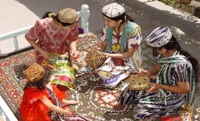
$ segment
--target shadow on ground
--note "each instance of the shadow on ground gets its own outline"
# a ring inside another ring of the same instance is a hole
[[[116,0],[78,0],[80,1],[72,0],[47,0],[34,1],[28,0],[18,0],[18,2],[24,5],[31,11],[40,17],[42,16],[44,12],[48,11],[52,11],[56,13],[61,9],[67,7],[71,7],[77,9],[75,10],[80,10],[82,4],[88,4],[90,8],[90,12],[91,14],[89,22],[89,30],[99,36],[101,30],[103,25],[103,21],[101,13],[101,9],[104,5],[109,3],[112,2],[117,2],[125,6],[126,10],[129,15],[133,16],[136,21],[142,28],[143,33],[144,37],[153,29],[156,27],[161,26],[169,26],[173,28],[175,36],[180,40],[180,44],[200,61],[200,55],[195,53],[200,50],[199,43],[200,45],[198,38],[200,38],[200,36],[198,33],[200,30],[200,23],[192,17],[177,15],[169,11],[164,11],[154,8],[136,0],[132,1]]]

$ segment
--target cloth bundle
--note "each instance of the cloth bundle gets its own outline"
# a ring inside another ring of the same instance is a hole
[[[74,89],[75,77],[74,70],[76,70],[72,67],[68,54],[60,54],[62,55],[56,54],[52,54],[52,57],[51,58],[44,62],[44,66],[46,66],[52,69],[52,74],[50,80],[51,83],[59,85],[65,86],[70,89],[72,90]]]
[[[103,64],[102,66],[97,69],[97,73],[101,79],[102,79],[105,86],[112,88],[117,86],[119,82],[120,83],[123,80],[129,76],[132,71],[132,70],[131,66],[125,65],[121,66],[123,65],[117,65],[122,61],[121,59],[115,60],[112,58],[108,58]]]

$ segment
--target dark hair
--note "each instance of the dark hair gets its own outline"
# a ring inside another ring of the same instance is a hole
[[[62,24],[62,26],[69,26],[73,24],[74,23],[65,23],[60,21],[58,17],[58,14],[56,14],[52,12],[47,11],[49,12],[44,13],[42,17],[42,19],[51,17],[52,18],[58,22]]]
[[[127,20],[132,21],[130,22],[135,22],[133,18],[129,15],[124,12],[124,13],[116,17],[109,17],[103,13],[102,14],[110,19],[115,21],[122,20],[122,23]]]
[[[161,47],[157,48],[153,48],[155,49],[166,48],[164,49],[170,50],[174,49],[180,52],[180,54],[185,56],[190,62],[192,65],[196,75],[196,81],[198,81],[198,70],[199,72],[198,64],[198,60],[195,58],[188,52],[181,48],[180,44],[179,43],[176,38],[172,35],[172,37],[169,42]]]
[[[42,90],[45,86],[45,82],[48,82],[49,80],[49,76],[50,78],[51,73],[50,69],[46,68],[45,69],[45,73],[43,77],[44,78],[42,78],[39,80],[35,82],[28,82],[24,88],[25,91],[28,87],[29,87],[33,86],[37,88],[38,90]]]
[[[110,18],[112,17],[109,17],[103,13],[102,14],[112,20],[117,21],[122,20],[122,22],[121,22],[119,27],[118,28],[118,32],[120,28],[123,23],[124,22],[128,20],[132,22],[135,22],[133,18],[129,15],[127,15],[124,11],[124,13],[116,17]]]

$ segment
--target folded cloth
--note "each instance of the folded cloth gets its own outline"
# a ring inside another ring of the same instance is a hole
[[[131,66],[129,66],[123,65],[125,66],[118,65],[114,62],[112,58],[108,58],[103,64],[102,66],[97,69],[97,73],[101,79],[102,79],[105,86],[110,87],[112,88],[117,86],[120,82],[129,76],[132,71],[132,70]]]
[[[52,57],[46,61],[44,62],[44,66],[49,66],[47,67],[51,68],[52,74],[50,78],[50,82],[54,84],[64,86],[68,88],[69,89],[73,90],[74,88],[75,79],[75,75],[74,70],[76,70],[72,67],[68,54],[52,54]]]

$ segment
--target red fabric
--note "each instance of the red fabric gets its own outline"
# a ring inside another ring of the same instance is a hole
[[[78,24],[73,28],[70,30],[63,30],[65,29],[60,30],[55,27],[49,22],[49,18],[45,18],[47,19],[43,19],[36,21],[36,23],[25,35],[26,40],[37,41],[37,45],[42,49],[47,52],[55,53],[59,54],[63,54],[70,51],[69,47],[71,42],[76,40],[78,37],[79,32],[78,29]],[[36,52],[37,62],[37,63],[41,64],[45,61],[41,54],[38,52]]]
[[[67,98],[67,96],[65,92],[64,91],[60,91],[56,86],[52,85],[52,87],[54,91],[54,92],[56,95],[59,101],[61,101],[65,98]]]
[[[51,121],[49,115],[48,117],[48,112],[50,109],[43,104],[40,100],[43,96],[46,96],[53,104],[53,101],[51,97],[48,94],[46,90],[47,89],[37,90],[37,88],[27,88],[24,92],[24,93],[23,97],[22,102],[19,109],[20,115],[21,117],[20,118],[24,121]],[[64,98],[66,98],[66,94],[63,92],[62,92],[53,85],[52,86],[53,90],[57,97],[60,101]]]
[[[65,92],[70,89],[66,86],[60,85],[58,83],[57,87],[60,91]]]
[[[179,116],[168,116],[166,117],[160,117],[159,120],[162,121],[183,121],[183,119]]]

